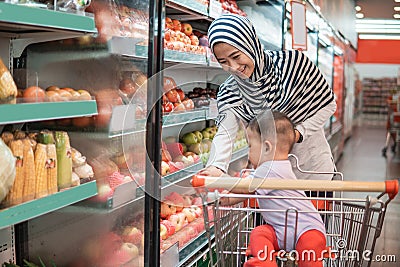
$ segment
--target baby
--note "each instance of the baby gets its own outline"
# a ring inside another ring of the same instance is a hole
[[[277,266],[272,250],[277,252],[283,249],[288,252],[295,250],[299,267],[323,267],[322,259],[326,244],[326,234],[324,225],[320,216],[310,200],[304,199],[278,198],[282,197],[288,197],[306,198],[305,192],[296,190],[277,190],[257,189],[255,193],[260,195],[277,196],[277,198],[265,199],[258,199],[260,209],[272,210],[261,213],[266,224],[255,227],[251,233],[249,248],[253,257],[244,264],[245,267],[258,266]],[[285,114],[277,111],[264,111],[251,121],[246,130],[249,147],[249,160],[255,169],[253,176],[258,178],[289,179],[296,180],[288,155],[295,141],[294,125]],[[297,210],[298,218],[296,224],[296,212],[288,212],[287,227],[285,223],[286,212],[288,208]],[[245,192],[232,189],[232,193],[245,193]],[[236,201],[230,197],[229,204]],[[275,127],[271,127],[274,123]]]

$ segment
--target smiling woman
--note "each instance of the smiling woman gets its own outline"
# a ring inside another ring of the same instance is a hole
[[[221,42],[214,45],[213,50],[216,57],[218,61],[221,65],[224,70],[229,72],[242,78],[250,78],[250,77],[254,70],[254,61],[247,55],[231,45],[226,43]]]
[[[299,51],[278,51],[264,50],[253,26],[247,18],[236,15],[226,14],[221,16],[210,25],[208,33],[210,48],[225,71],[232,75],[220,86],[217,98],[219,115],[217,119],[218,131],[214,138],[207,168],[200,173],[204,175],[218,176],[227,171],[232,152],[233,144],[239,128],[239,122],[249,123],[252,119],[265,110],[277,110],[285,114],[296,126],[296,143],[291,152],[299,158],[299,165],[304,170],[311,170],[321,172],[332,172],[334,168],[331,151],[324,134],[323,127],[325,123],[336,110],[336,105],[332,91],[322,74],[312,61]],[[333,176],[328,174],[318,176],[301,173],[294,168],[294,172],[299,179],[316,179],[327,180]]]

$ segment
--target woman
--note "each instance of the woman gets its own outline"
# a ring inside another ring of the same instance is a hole
[[[232,75],[221,85],[217,96],[219,115],[216,122],[219,127],[218,132],[214,138],[210,156],[206,169],[200,172],[204,175],[219,176],[227,171],[232,152],[233,145],[239,126],[240,121],[246,124],[252,120],[257,114],[266,109],[274,109],[285,113],[296,125],[296,143],[291,152],[299,158],[300,169],[324,172],[334,172],[334,164],[330,148],[324,133],[324,123],[335,113],[336,107],[333,93],[319,69],[302,53],[298,51],[263,51],[261,44],[251,23],[247,18],[235,15],[223,15],[211,24],[208,33],[210,48],[223,68]],[[294,172],[299,179],[322,179],[327,180],[332,178],[331,174],[317,175],[301,173],[294,168]]]

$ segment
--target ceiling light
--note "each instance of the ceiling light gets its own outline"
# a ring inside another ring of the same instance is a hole
[[[359,34],[359,39],[369,39],[380,40],[384,39],[393,40],[400,40],[400,35],[392,35],[374,34]]]
[[[394,9],[394,11],[400,11],[400,6],[395,6]]]
[[[394,0],[394,2],[399,3],[400,3],[400,0]]]
[[[363,18],[364,18],[364,14],[362,13],[356,13],[356,17],[360,19]]]
[[[361,11],[361,7],[359,6],[355,6],[355,10],[358,12],[359,11]]]
[[[392,16],[396,19],[400,19],[400,14],[395,14]]]
[[[356,24],[363,24],[369,25],[367,24],[378,25],[376,24],[385,25],[400,25],[400,21],[396,20],[391,20],[373,19],[365,19],[361,20],[356,20]]]

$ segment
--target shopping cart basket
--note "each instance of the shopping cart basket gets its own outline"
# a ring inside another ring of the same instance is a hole
[[[252,189],[256,188],[286,190],[323,190],[338,192],[346,191],[359,192],[383,192],[376,197],[367,197],[363,199],[336,197],[336,195],[330,198],[316,197],[301,197],[295,198],[304,201],[310,201],[310,199],[327,203],[327,209],[318,210],[325,223],[327,235],[327,252],[324,256],[324,266],[370,266],[376,241],[380,234],[384,219],[386,208],[391,199],[398,193],[398,180],[379,182],[330,181],[310,180],[278,180],[255,178],[214,177],[194,176],[192,182],[195,187],[202,186],[206,188],[245,189]],[[241,266],[248,258],[249,235],[257,224],[255,215],[261,212],[275,212],[296,213],[301,212],[291,209],[276,211],[253,208],[243,203],[233,206],[220,206],[219,199],[225,197],[232,197],[243,198],[244,203],[252,199],[269,198],[276,198],[276,196],[246,195],[240,194],[224,194],[216,192],[204,194],[204,211],[205,227],[208,235],[209,245],[210,266],[227,266],[232,267]],[[280,251],[274,255],[281,266],[296,266],[296,256],[289,251],[284,252]],[[316,212],[314,211],[300,211],[304,212]]]

